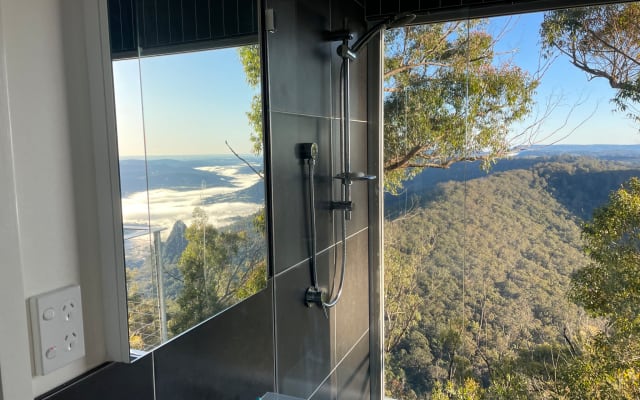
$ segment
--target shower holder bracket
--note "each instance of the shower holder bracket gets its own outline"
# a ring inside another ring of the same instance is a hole
[[[353,211],[353,202],[349,201],[331,201],[330,204],[330,209],[333,210],[338,210]]]
[[[323,306],[323,298],[322,300],[323,293],[321,289],[312,286],[306,289],[305,296],[305,302],[306,306],[310,308],[315,304],[319,306]]]
[[[351,40],[354,38],[354,34],[351,31],[347,30],[336,30],[334,31],[330,31],[325,33],[325,39],[328,41],[338,41]]]
[[[341,173],[333,177],[335,179],[341,180],[344,184],[350,185],[354,181],[368,181],[377,179],[376,175],[368,175],[363,172],[350,172],[348,173]]]

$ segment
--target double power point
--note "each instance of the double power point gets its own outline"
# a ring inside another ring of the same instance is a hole
[[[81,296],[80,287],[76,285],[66,287],[29,298],[29,305],[32,335],[33,339],[33,350],[35,371],[36,375],[44,375],[77,359],[82,358],[85,354]]]

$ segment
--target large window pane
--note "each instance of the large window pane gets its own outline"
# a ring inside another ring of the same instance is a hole
[[[638,396],[640,329],[638,322],[640,239],[638,234],[640,194],[640,143],[637,102],[640,98],[638,45],[640,33],[634,21],[640,10],[637,3],[436,24],[392,30],[386,33],[385,90],[385,250],[386,392],[396,399],[434,398],[441,399],[594,398],[605,393],[613,398],[634,398]]]

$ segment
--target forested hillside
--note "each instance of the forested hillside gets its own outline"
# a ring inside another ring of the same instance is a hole
[[[498,391],[525,389],[524,398],[534,398],[531,392],[537,376],[541,381],[550,379],[558,359],[572,351],[572,341],[597,329],[603,322],[589,317],[567,297],[572,272],[589,263],[583,252],[580,231],[582,222],[607,200],[609,194],[632,176],[640,176],[640,170],[627,164],[584,158],[555,158],[500,161],[491,174],[480,171],[472,163],[454,170],[448,181],[446,172],[427,170],[421,179],[435,184],[413,187],[413,198],[397,198],[389,202],[385,224],[386,346],[387,392],[401,399],[423,398],[449,384],[462,385],[471,383]],[[515,381],[524,373],[530,378],[527,384],[517,385]]]

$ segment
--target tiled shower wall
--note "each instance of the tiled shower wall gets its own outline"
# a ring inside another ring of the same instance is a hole
[[[307,399],[368,399],[370,390],[369,355],[369,250],[367,183],[353,183],[354,213],[347,227],[347,268],[343,295],[339,304],[326,315],[319,307],[308,308],[303,304],[305,290],[311,284],[310,249],[305,168],[296,155],[296,144],[315,141],[319,147],[319,160],[316,169],[316,195],[319,279],[322,286],[331,287],[335,273],[339,274],[342,254],[340,214],[329,211],[329,201],[339,198],[340,184],[331,177],[340,172],[340,78],[340,58],[335,54],[338,43],[325,40],[328,31],[344,29],[360,33],[365,29],[363,4],[355,0],[268,0],[266,6],[275,10],[276,31],[267,35],[269,79],[269,117],[271,128],[273,211],[274,276],[269,280],[267,289],[195,328],[131,365],[108,364],[79,379],[40,397],[44,399],[217,399],[255,399],[266,392],[276,392]],[[352,65],[351,99],[352,171],[367,171],[367,59],[365,50]]]

